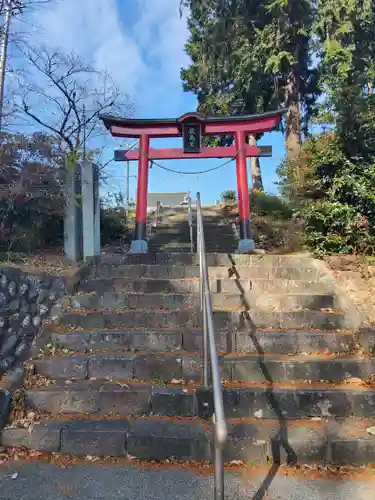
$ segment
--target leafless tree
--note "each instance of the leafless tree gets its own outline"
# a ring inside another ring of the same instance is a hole
[[[15,32],[10,29],[13,17],[18,20],[24,22],[24,14],[27,12],[40,7],[60,1],[61,0],[0,0],[0,15],[1,19],[0,24],[0,38],[1,42],[0,65],[0,130],[2,130],[5,118],[7,122],[8,117],[13,116],[13,106],[4,105],[5,83],[6,73],[8,72],[7,63],[7,57],[9,41],[13,43],[21,43],[23,40],[22,34],[18,31]]]
[[[53,50],[43,47],[36,49],[27,49],[24,54],[27,65],[19,78],[19,96],[16,96],[16,108],[18,112],[32,122],[46,129],[58,139],[62,150],[68,153],[81,153],[89,142],[92,149],[99,146],[99,137],[105,131],[98,117],[100,113],[121,113],[126,115],[130,110],[130,106],[126,98],[122,95],[118,86],[106,71],[99,71],[73,53],[67,54],[59,50]]]
[[[50,3],[57,1],[55,0],[0,0],[0,15],[3,15],[5,11],[6,3],[10,1],[12,15],[16,15],[23,14],[26,9],[30,8],[43,6]]]

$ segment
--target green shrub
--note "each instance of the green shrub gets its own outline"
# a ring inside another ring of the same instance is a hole
[[[131,232],[127,224],[125,210],[120,208],[102,208],[101,211],[100,223],[101,231],[101,244],[104,245],[120,241],[124,243],[129,243],[131,240]]]
[[[222,200],[225,201],[229,201],[234,203],[237,199],[236,192],[233,190],[225,190],[221,195]]]
[[[252,223],[253,237],[257,248],[260,248],[268,251],[289,252],[295,252],[301,250],[303,242],[302,239],[302,225],[300,221],[292,219],[279,219],[272,216],[258,216],[256,215],[252,217]]]
[[[308,139],[303,146],[300,157],[300,174],[298,188],[300,202],[299,215],[305,222],[304,231],[304,243],[318,255],[322,255],[334,253],[344,253],[371,252],[375,247],[375,164],[367,163],[354,158],[349,158],[345,155],[344,147],[337,136],[331,133]]]
[[[304,235],[303,239],[306,245],[314,251],[317,255],[321,255],[337,253],[349,253],[368,252],[368,249],[375,248],[375,232],[368,227],[368,218],[359,211],[357,206],[351,206],[338,201],[334,202],[325,200],[315,204],[305,205],[301,212],[305,222]]]
[[[287,220],[292,218],[293,214],[293,210],[292,206],[285,201],[280,197],[275,195],[270,195],[260,191],[250,192],[250,197],[251,209],[253,213],[262,216],[273,216],[276,218]]]

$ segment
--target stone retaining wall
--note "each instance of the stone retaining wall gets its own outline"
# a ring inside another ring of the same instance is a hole
[[[43,320],[49,316],[53,307],[62,295],[73,292],[76,285],[86,273],[87,267],[83,266],[69,276],[53,276],[47,273],[29,274],[18,268],[0,268],[0,377],[3,375],[19,361],[23,361],[27,356],[28,351],[34,340],[42,324]]]

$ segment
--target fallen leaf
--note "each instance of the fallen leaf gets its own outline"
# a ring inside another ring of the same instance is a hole
[[[360,378],[352,377],[344,380],[344,383],[349,384],[362,384],[363,382]]]
[[[15,473],[11,476],[11,479],[14,480],[18,478],[19,474],[17,472]]]
[[[233,460],[229,462],[229,466],[240,466],[244,465],[244,462],[240,460]]]
[[[178,385],[182,384],[184,381],[181,379],[172,379],[170,382],[171,384]]]

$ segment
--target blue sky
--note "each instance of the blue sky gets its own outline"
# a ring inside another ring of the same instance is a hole
[[[100,69],[107,69],[118,83],[134,105],[135,116],[152,118],[165,117],[177,117],[196,108],[196,96],[183,92],[180,77],[180,69],[190,63],[184,49],[188,34],[185,19],[180,17],[179,6],[180,0],[57,0],[55,4],[32,14],[32,36],[35,43],[43,43],[52,47],[59,47],[67,51],[74,51],[91,62]],[[235,167],[234,162],[220,170],[198,176],[167,173],[155,167],[150,171],[149,192],[201,191],[204,203],[214,202],[223,190],[236,188]],[[266,135],[259,143],[273,146],[273,158],[260,160],[266,192],[277,192],[275,169],[285,154],[284,140],[280,131]],[[109,180],[101,191],[124,191],[125,180],[123,164],[117,163],[108,167]],[[183,161],[165,162],[165,165],[184,171],[197,171],[220,164],[223,160],[187,160]],[[107,155],[112,156],[114,148],[121,147],[121,139],[108,141]],[[176,147],[177,140],[158,140],[156,146]],[[131,178],[131,195],[135,196],[136,182]],[[131,163],[131,174],[136,174],[136,163]]]

